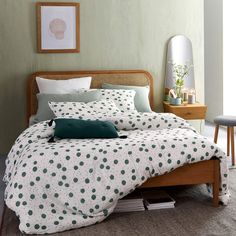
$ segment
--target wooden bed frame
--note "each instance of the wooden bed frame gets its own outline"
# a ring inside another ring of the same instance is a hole
[[[101,88],[102,83],[107,83],[129,85],[143,86],[148,85],[150,86],[150,93],[149,98],[152,109],[154,110],[153,83],[153,79],[150,73],[146,71],[140,70],[107,70],[103,71],[76,71],[42,72],[38,72],[31,75],[28,82],[27,101],[27,123],[30,116],[35,114],[37,110],[37,100],[36,95],[38,92],[38,88],[36,82],[36,77],[39,77],[56,80],[64,79],[77,78],[88,76],[93,77],[92,81],[91,88]],[[191,164],[187,164],[184,166],[180,167],[169,173],[159,176],[148,179],[141,187],[142,188],[183,185],[187,185],[202,184],[207,183],[212,184],[213,188],[213,206],[217,207],[219,204],[219,193],[220,167],[220,163],[218,159],[210,159],[212,160],[202,161],[197,163]]]

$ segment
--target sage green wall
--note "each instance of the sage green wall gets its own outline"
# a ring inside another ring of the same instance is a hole
[[[150,71],[155,80],[155,106],[159,112],[162,108],[162,99],[164,82],[166,45],[168,39],[172,36],[178,34],[184,34],[192,40],[195,68],[195,74],[198,97],[200,101],[204,101],[204,70],[203,17],[203,0],[83,0],[79,1],[81,5],[81,52],[77,54],[36,54],[36,30],[35,1],[29,0],[0,0],[0,110],[0,153],[6,153],[19,133],[25,128],[26,98],[26,84],[27,78],[31,73],[41,70],[121,69],[144,69]]]

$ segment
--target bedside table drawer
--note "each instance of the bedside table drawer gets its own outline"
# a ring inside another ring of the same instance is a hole
[[[171,112],[178,116],[182,118],[187,120],[196,119],[205,119],[206,113],[206,108],[194,107],[196,108],[180,109],[176,109],[175,112]]]
[[[184,119],[189,120],[201,119],[205,119],[207,107],[205,105],[197,104],[199,103],[193,104],[185,104],[178,106],[173,106],[166,102],[163,103],[164,108],[164,112],[167,112],[172,113]]]

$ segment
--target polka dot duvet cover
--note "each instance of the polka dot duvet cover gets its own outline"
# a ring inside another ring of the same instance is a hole
[[[53,143],[49,143],[48,139],[53,135],[53,126],[49,127],[47,121],[36,124],[28,128],[18,137],[7,158],[4,180],[6,182],[5,201],[8,207],[14,211],[20,220],[20,230],[25,233],[36,234],[52,233],[90,225],[103,221],[114,209],[118,200],[145,182],[148,178],[164,174],[188,163],[193,163],[210,159],[214,156],[221,160],[221,178],[220,199],[226,203],[228,196],[228,186],[227,182],[228,172],[225,154],[220,148],[198,133],[184,120],[172,114],[154,113],[118,113],[112,116],[103,118],[114,123],[118,129],[120,135],[127,135],[128,139],[67,139],[57,140]]]

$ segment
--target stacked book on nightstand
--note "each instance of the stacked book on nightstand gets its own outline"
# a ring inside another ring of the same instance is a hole
[[[116,207],[115,206],[114,212],[118,213],[119,212],[131,212],[140,211],[144,211],[145,209],[143,202],[143,198],[140,193],[139,193],[135,191],[130,194],[119,200]]]
[[[151,210],[161,209],[174,208],[175,206],[175,201],[166,191],[160,190],[154,190],[152,191],[144,191],[142,194],[142,195],[144,199],[144,204],[146,208],[146,209]]]

